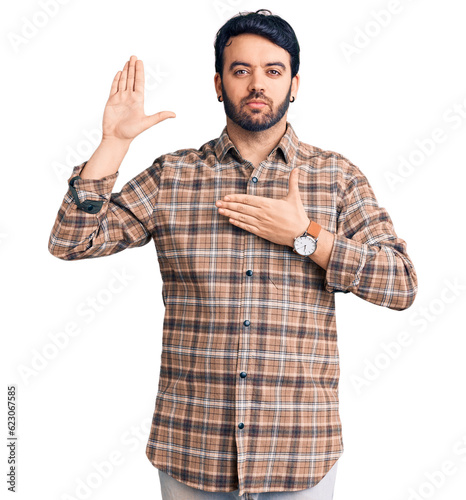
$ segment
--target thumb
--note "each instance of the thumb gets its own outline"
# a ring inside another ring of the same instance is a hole
[[[300,198],[299,187],[299,181],[300,169],[296,167],[291,171],[289,179],[289,188],[287,197],[295,197]]]
[[[143,124],[145,128],[145,130],[162,121],[168,118],[175,118],[176,116],[177,115],[173,112],[169,111],[163,111],[159,112],[149,116],[145,116],[143,120]]]

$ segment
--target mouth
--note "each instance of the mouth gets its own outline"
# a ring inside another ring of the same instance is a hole
[[[265,102],[261,101],[250,101],[246,103],[249,107],[257,109],[258,109],[262,108],[268,105]]]

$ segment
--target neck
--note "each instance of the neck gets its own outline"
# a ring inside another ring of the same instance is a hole
[[[266,130],[258,132],[252,132],[245,130],[237,125],[227,117],[227,130],[229,137],[244,159],[252,163],[256,167],[267,158],[270,153],[277,145],[283,136],[286,130],[286,114],[280,121],[270,128]]]

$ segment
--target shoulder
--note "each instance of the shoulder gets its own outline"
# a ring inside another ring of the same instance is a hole
[[[342,154],[332,150],[325,149],[312,145],[300,141],[299,147],[300,159],[304,161],[309,160],[313,167],[317,169],[337,171],[346,177],[351,176],[360,172],[359,168],[350,160]]]
[[[172,152],[166,153],[154,160],[154,164],[157,163],[161,168],[170,166],[174,167],[179,166],[186,167],[199,165],[200,163],[205,164],[215,164],[215,154],[214,147],[216,143],[216,139],[212,139],[202,145],[198,148],[183,148]]]
[[[310,172],[314,172],[323,183],[327,182],[333,185],[337,191],[339,198],[343,198],[347,193],[351,193],[355,190],[372,190],[371,186],[367,178],[360,168],[347,157],[341,153],[304,143],[300,141],[299,154],[301,164],[306,164],[311,166]]]

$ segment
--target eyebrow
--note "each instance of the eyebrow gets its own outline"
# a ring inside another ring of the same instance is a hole
[[[237,66],[243,66],[250,67],[252,66],[248,63],[240,61],[235,61],[233,62],[232,62],[229,68],[230,71],[234,69]],[[286,67],[282,62],[276,61],[278,62],[272,62],[268,63],[265,65],[266,67],[273,66],[278,66],[282,68],[282,69],[286,71]]]

